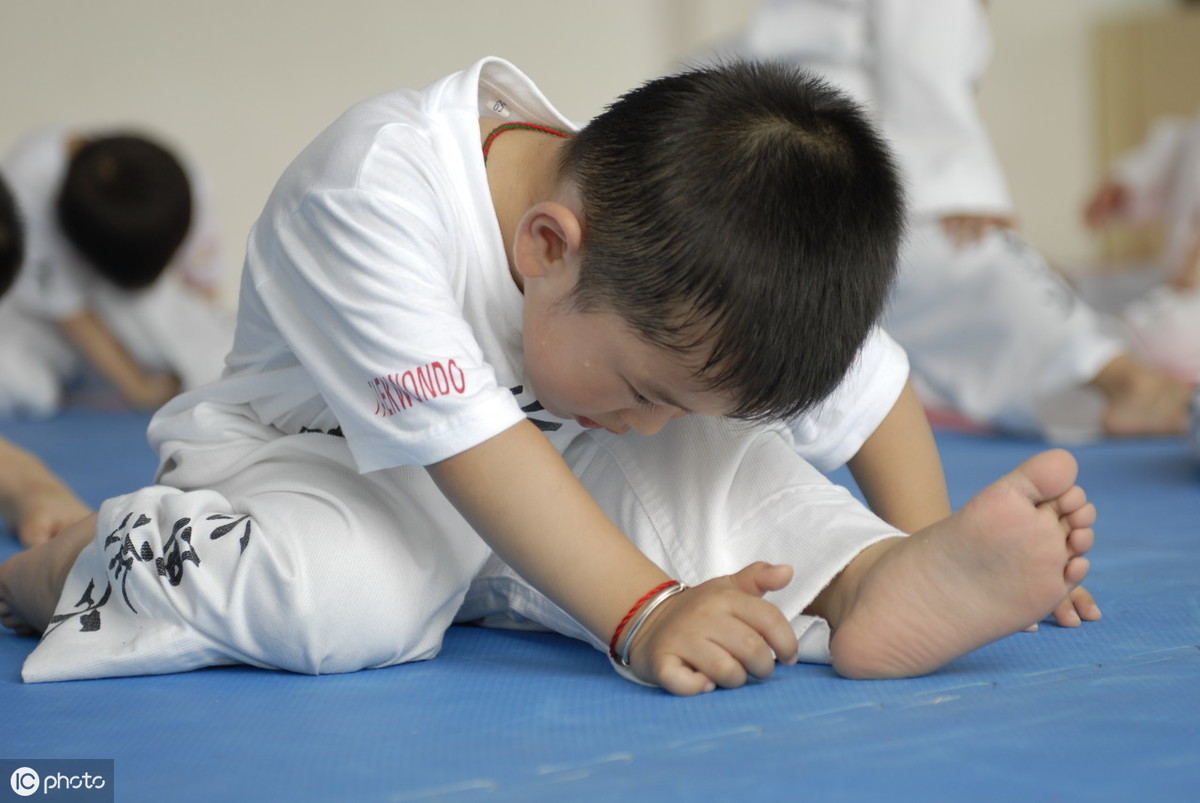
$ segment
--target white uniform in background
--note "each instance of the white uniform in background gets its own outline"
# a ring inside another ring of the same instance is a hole
[[[48,416],[61,408],[64,387],[88,368],[82,356],[69,344],[57,323],[90,308],[145,370],[175,373],[186,390],[217,378],[232,340],[232,321],[183,285],[184,281],[211,286],[220,278],[220,262],[212,226],[211,201],[195,170],[189,172],[193,188],[193,223],[166,273],[148,289],[125,292],[100,277],[69,242],[57,224],[56,197],[67,171],[68,143],[79,132],[61,127],[31,131],[5,157],[2,168],[25,224],[26,256],[9,296],[0,308],[0,415]]]
[[[546,433],[605,511],[648,556],[685,583],[696,583],[761,559],[795,565],[796,579],[770,598],[792,621],[808,660],[828,660],[828,627],[802,611],[859,550],[896,532],[795,453],[798,448],[829,467],[852,456],[892,408],[908,374],[902,350],[880,333],[871,338],[842,388],[812,418],[771,428],[689,415],[652,437],[589,430],[549,415],[528,390],[521,340],[522,298],[510,275],[481,153],[479,118],[570,126],[528,79],[505,61],[488,58],[423,90],[391,92],[355,106],[315,140],[285,172],[251,234],[239,305],[237,337],[225,377],[166,405],[152,421],[149,438],[161,457],[158,485],[103,503],[96,532],[70,573],[50,627],[23,667],[25,681],[171,672],[235,662],[312,673],[344,672],[434,657],[455,618],[545,627],[606,646],[499,562],[438,490],[423,467],[461,452],[529,417]]]
[[[1099,435],[1100,399],[1082,387],[1127,346],[1096,313],[1084,304],[1018,234],[995,229],[976,244],[959,250],[944,233],[939,219],[952,215],[1011,216],[1012,206],[1001,170],[975,106],[974,87],[991,56],[986,17],[979,0],[763,0],[736,47],[747,57],[787,59],[823,74],[868,106],[894,150],[907,179],[911,208],[910,232],[885,327],[908,352],[915,384],[928,402],[951,408],[975,420],[1010,430],[1066,440]]]
[[[1160,222],[1163,226],[1165,240],[1160,263],[1168,278],[1180,272],[1188,259],[1200,258],[1195,250],[1200,232],[1200,116],[1190,118],[1169,118],[1158,121],[1143,144],[1116,160],[1110,176],[1128,191],[1127,219],[1132,222]],[[1200,379],[1200,287],[1181,289],[1163,284],[1123,309],[1120,315],[1148,360],[1187,381]]]

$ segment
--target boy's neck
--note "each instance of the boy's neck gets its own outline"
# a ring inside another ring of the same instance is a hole
[[[493,140],[486,164],[486,172],[494,208],[501,233],[511,276],[519,288],[523,289],[523,281],[514,264],[513,257],[513,242],[519,224],[527,211],[537,203],[549,200],[561,200],[562,190],[558,165],[559,151],[565,141],[561,138],[537,131],[511,130]],[[502,124],[500,120],[480,119],[480,138],[481,146],[493,129]]]

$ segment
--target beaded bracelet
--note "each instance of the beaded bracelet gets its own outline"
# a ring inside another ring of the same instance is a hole
[[[615,630],[609,645],[610,657],[625,667],[629,667],[629,655],[630,645],[637,633],[653,611],[669,598],[687,590],[687,586],[675,580],[671,580],[657,586],[638,600],[621,621]],[[616,648],[622,633],[636,613],[637,618],[633,622],[619,655]]]

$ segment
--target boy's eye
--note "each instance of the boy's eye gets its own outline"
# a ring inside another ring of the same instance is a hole
[[[635,401],[639,407],[648,408],[654,408],[656,404],[641,394],[635,392]]]

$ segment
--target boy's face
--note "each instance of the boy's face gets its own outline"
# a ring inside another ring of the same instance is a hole
[[[632,429],[644,435],[656,434],[669,420],[691,413],[724,416],[733,406],[725,397],[704,388],[695,378],[691,357],[644,342],[615,312],[579,312],[568,302],[542,307],[527,301],[525,312],[524,348],[527,374],[539,401],[550,413],[563,418],[573,418],[587,428],[601,427],[620,434]]]
[[[551,413],[590,428],[604,428],[619,434],[633,430],[645,435],[655,434],[671,420],[688,414],[725,415],[736,406],[727,398],[706,388],[696,378],[696,370],[709,355],[677,352],[645,342],[615,311],[580,311],[572,301],[582,262],[582,215],[578,198],[567,192],[565,202],[540,202],[529,209],[515,229],[512,274],[523,292],[523,344],[527,377],[538,400]]]

